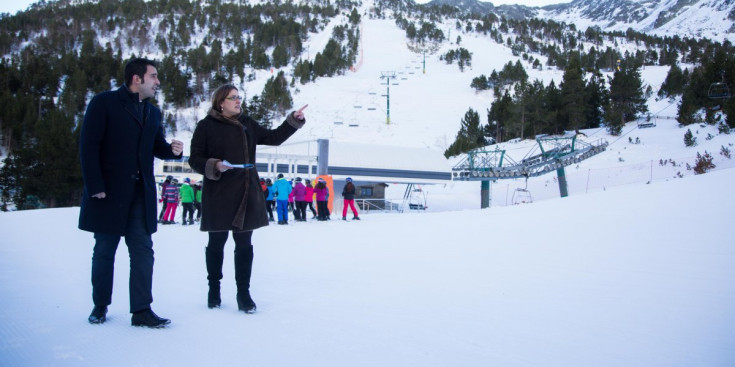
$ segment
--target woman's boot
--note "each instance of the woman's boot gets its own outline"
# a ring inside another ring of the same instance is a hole
[[[221,304],[220,287],[220,281],[223,277],[222,273],[223,261],[223,252],[215,250],[213,250],[208,246],[205,251],[206,263],[208,275],[209,290],[207,303],[209,308],[219,308]]]
[[[253,255],[253,248],[251,244],[236,244],[235,249],[235,274],[237,289],[237,294],[238,310],[248,313],[254,313],[256,310],[256,305],[252,299],[249,292],[250,280],[252,271]]]
[[[219,282],[216,284],[209,283],[208,302],[208,308],[212,309],[213,308],[219,308],[221,304],[220,287]]]

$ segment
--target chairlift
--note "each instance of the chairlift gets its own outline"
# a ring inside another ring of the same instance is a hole
[[[410,210],[427,210],[427,205],[426,194],[419,185],[410,184],[408,188],[409,194],[408,201],[408,205]]]
[[[646,128],[655,127],[656,125],[655,121],[653,120],[647,120],[649,121],[643,120],[639,120],[637,124],[639,129]]]
[[[711,84],[708,91],[708,98],[713,99],[727,99],[731,97],[731,93],[729,88],[726,83],[721,82],[717,82]]]
[[[512,199],[513,201],[512,200],[513,205],[515,205],[527,203],[532,203],[533,201],[532,195],[531,195],[530,191],[525,188],[517,188],[514,192]]]
[[[727,99],[731,97],[731,92],[729,87],[725,81],[724,71],[722,74],[722,79],[720,82],[716,82],[711,84],[708,90],[708,98],[713,99]]]
[[[516,188],[513,194],[512,199],[512,204],[515,205],[526,203],[532,203],[533,199],[530,192],[527,188],[528,184],[528,176],[526,176],[525,184],[525,188]]]

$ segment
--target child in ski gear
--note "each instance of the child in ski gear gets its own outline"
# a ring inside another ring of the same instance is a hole
[[[302,182],[302,178],[297,176],[293,191],[295,206],[295,216],[297,221],[306,221],[306,210],[305,212],[306,204],[305,198],[306,190],[306,186]]]
[[[282,173],[279,173],[276,181],[273,185],[276,193],[276,195],[278,223],[283,225],[288,224],[288,200],[290,193],[291,195],[292,188],[289,182],[284,178]]]
[[[312,185],[311,180],[307,179],[305,181],[305,191],[304,200],[313,215],[312,219],[316,218],[317,217],[317,213],[313,205],[314,192],[314,188]]]
[[[346,220],[347,209],[349,205],[353,213],[353,220],[359,220],[358,214],[354,204],[354,198],[356,189],[354,183],[353,185],[352,180],[349,176],[346,180],[346,184],[342,192],[342,196],[344,197],[343,216],[342,220]]]
[[[319,221],[326,221],[329,217],[328,203],[327,202],[329,191],[327,187],[325,179],[320,178],[317,183],[314,189],[314,194],[315,192],[317,203],[317,215]]]
[[[190,184],[190,178],[184,178],[184,184],[179,188],[179,192],[181,200],[183,210],[182,217],[182,225],[193,224],[194,202],[194,190]],[[187,219],[187,213],[188,215],[188,222]]]
[[[274,221],[273,210],[274,204],[275,206],[274,195],[274,190],[273,185],[271,179],[266,179],[266,196],[266,210],[268,214],[269,218],[269,221]]]
[[[167,186],[165,194],[165,200],[167,203],[166,211],[164,215],[164,220],[163,224],[173,224],[174,222],[176,209],[177,209],[179,201],[179,190],[177,186],[178,180],[174,179],[171,184]]]

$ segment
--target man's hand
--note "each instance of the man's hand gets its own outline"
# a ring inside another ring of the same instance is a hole
[[[106,197],[106,196],[105,192],[100,192],[102,193],[99,193],[92,195],[93,198],[102,199]]]
[[[182,142],[178,140],[172,139],[171,146],[173,154],[178,156],[179,155],[182,153],[183,149],[183,142]]]

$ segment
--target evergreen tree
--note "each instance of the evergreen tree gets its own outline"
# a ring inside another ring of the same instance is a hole
[[[474,149],[482,147],[486,145],[482,130],[480,127],[480,120],[477,112],[470,108],[465,114],[464,118],[462,119],[460,129],[454,142],[445,150],[444,157],[456,156],[456,155],[468,152]]]
[[[245,110],[248,116],[257,122],[262,126],[270,129],[272,126],[273,113],[267,109],[259,96],[255,95],[247,104]]]
[[[639,68],[626,63],[620,70],[615,72],[613,77],[610,81],[610,100],[605,109],[605,122],[609,132],[613,135],[619,135],[625,123],[632,121],[636,118],[636,114],[648,111],[643,94],[643,91]]]
[[[516,84],[513,102],[513,127],[511,131],[512,136],[524,139],[526,134],[526,127],[528,124],[530,108],[531,108],[530,93],[530,85],[524,82]]]
[[[294,77],[298,78],[299,82],[302,84],[306,84],[311,80],[312,74],[312,64],[307,60],[299,60],[294,68]]]
[[[563,131],[562,124],[560,120],[560,113],[562,106],[562,98],[561,91],[552,80],[545,90],[544,109],[543,116],[541,120],[543,133],[552,134],[561,134]]]
[[[279,44],[274,49],[272,56],[273,67],[278,68],[282,67],[287,65],[289,60],[289,56],[286,48]]]
[[[271,77],[266,83],[261,96],[262,102],[267,109],[276,113],[279,115],[285,115],[288,109],[293,108],[293,102],[292,97],[288,88],[288,82],[283,71],[280,71],[275,77]]]
[[[690,147],[695,146],[697,145],[696,141],[696,137],[693,136],[693,134],[690,129],[687,129],[687,131],[684,136],[684,140],[685,146]]]
[[[563,129],[568,130],[578,130],[586,125],[585,120],[585,83],[582,77],[582,71],[579,66],[578,55],[572,54],[567,64],[560,87],[561,87],[562,103],[561,117],[564,122]]]
[[[666,78],[658,92],[658,97],[672,97],[677,96],[682,94],[686,85],[687,81],[685,75],[675,62],[668,71]]]
[[[77,205],[82,185],[81,174],[78,158],[78,135],[74,130],[74,119],[57,110],[51,110],[39,120],[35,129],[36,133],[33,139],[24,139],[21,144],[16,147],[6,159],[0,174],[3,200],[12,197],[12,201],[17,205],[18,209],[29,209],[37,205],[28,206],[27,201],[32,197],[40,202],[46,207],[53,207]]]
[[[473,78],[472,83],[471,81],[470,87],[474,89],[479,92],[480,91],[489,89],[488,88],[488,81],[487,77],[483,74],[478,77]]]
[[[513,101],[508,91],[506,91],[502,98],[498,98],[491,104],[491,108],[488,112],[488,124],[485,129],[485,136],[493,139],[497,144],[506,140],[506,131],[512,120],[514,106],[513,105]]]

